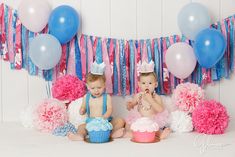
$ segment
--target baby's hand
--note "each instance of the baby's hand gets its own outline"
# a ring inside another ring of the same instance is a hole
[[[143,95],[143,99],[148,102],[151,103],[149,102],[153,101],[153,97],[150,93],[146,93]]]
[[[128,101],[126,105],[128,111],[129,111],[134,108],[134,106],[132,102],[133,101]]]
[[[85,108],[81,107],[80,110],[80,115],[84,115],[86,112]]]

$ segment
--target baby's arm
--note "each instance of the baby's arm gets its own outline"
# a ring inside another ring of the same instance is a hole
[[[104,113],[103,118],[107,119],[108,118],[111,116],[112,112],[112,107],[111,96],[109,95],[107,95],[107,110],[105,114]]]
[[[85,95],[82,100],[82,104],[79,111],[80,115],[84,115],[86,112],[86,95]]]
[[[144,99],[150,104],[151,104],[154,110],[158,112],[162,112],[164,109],[161,97],[159,95],[155,94],[153,98],[152,94],[146,93],[144,95]]]
[[[138,94],[136,94],[133,98],[132,100],[127,102],[127,109],[128,111],[132,109],[137,105],[138,101]]]

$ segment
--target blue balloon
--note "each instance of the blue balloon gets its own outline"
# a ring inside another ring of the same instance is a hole
[[[29,44],[29,56],[34,64],[41,69],[46,70],[47,70],[51,69],[57,65],[60,60],[62,52],[62,49],[59,41],[53,36],[49,34],[41,34],[32,39]]]
[[[79,16],[77,12],[74,8],[71,7],[66,5],[62,5],[54,9],[51,14],[49,20],[48,24],[49,28],[49,33],[56,37],[60,42],[62,44],[64,44],[70,41],[78,31],[80,23],[79,18]]]
[[[223,56],[225,51],[226,45],[226,41],[222,33],[215,29],[207,28],[198,33],[198,34],[196,37],[194,44],[193,43],[194,52],[199,63],[202,67],[206,68],[210,68],[214,66]]]

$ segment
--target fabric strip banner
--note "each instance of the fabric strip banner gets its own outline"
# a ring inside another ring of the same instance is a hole
[[[172,75],[168,70],[165,63],[165,54],[168,47],[177,42],[185,42],[192,45],[192,41],[188,40],[183,36],[174,35],[167,37],[162,37],[153,39],[139,40],[129,40],[104,38],[86,35],[77,35],[68,43],[62,46],[62,56],[57,66],[50,70],[42,70],[37,68],[32,62],[28,55],[28,47],[32,38],[39,34],[49,32],[48,28],[45,28],[41,33],[33,33],[26,29],[21,23],[17,15],[17,11],[1,3],[0,8],[0,55],[2,60],[10,62],[10,68],[15,70],[26,69],[30,75],[36,75],[43,78],[47,81],[54,81],[59,77],[68,74],[76,75],[80,79],[85,81],[85,76],[90,70],[91,63],[95,60],[99,63],[104,61],[106,65],[106,76],[107,80],[106,87],[107,92],[116,95],[130,95],[136,93],[138,90],[138,73],[137,64],[143,61],[148,61],[153,60],[155,64],[154,70],[158,77],[158,85],[156,92],[160,94],[171,94],[172,91],[181,81]],[[193,73],[183,81],[185,82],[189,81],[204,86],[214,81],[218,81],[224,78],[229,79],[234,70],[234,28],[235,14],[211,25],[211,27],[217,29],[223,34],[227,41],[227,46],[226,51],[223,57],[215,66],[210,69],[203,69],[198,63]]]

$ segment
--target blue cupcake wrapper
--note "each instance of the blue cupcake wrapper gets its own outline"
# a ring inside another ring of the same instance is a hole
[[[88,133],[89,137],[89,141],[93,143],[101,143],[108,142],[110,139],[110,135],[111,131],[109,130],[105,131],[89,131]]]

